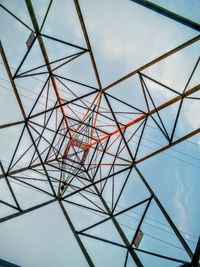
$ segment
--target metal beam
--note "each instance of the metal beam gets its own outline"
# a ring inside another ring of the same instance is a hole
[[[199,237],[197,245],[195,250],[191,264],[192,264],[192,267],[200,267],[200,237]]]
[[[183,93],[159,106],[153,109],[139,117],[133,120],[126,124],[119,127],[114,131],[102,137],[97,141],[94,142],[90,145],[95,145],[96,143],[104,140],[113,135],[117,134],[123,130],[141,121],[146,119],[148,116],[152,115],[165,108],[170,106],[175,103],[192,94],[199,91],[200,89],[200,84],[199,84],[194,87],[190,89],[189,89]],[[112,97],[111,95],[108,96]]]
[[[200,128],[197,129],[182,137],[173,142],[168,145],[161,148],[162,149],[157,150],[154,152],[150,154],[135,161],[135,164],[138,164],[146,160],[163,152],[168,149],[169,149],[178,144],[196,135],[200,133]]]
[[[130,0],[133,2],[151,10],[152,10],[157,13],[173,20],[190,28],[197,31],[200,31],[200,24],[197,23],[187,18],[173,12],[167,9],[153,3],[149,1],[145,0]],[[191,4],[192,6],[192,3]]]
[[[10,215],[2,218],[0,219],[0,223],[7,221],[11,219],[13,219],[20,216],[25,214],[43,207],[52,203],[56,201],[57,201],[57,199],[53,199],[48,201],[35,206],[24,210]]]
[[[141,179],[148,190],[153,197],[154,200],[162,213],[169,224],[176,235],[180,242],[191,259],[193,258],[193,254],[190,248],[186,242],[177,228],[170,217],[161,203],[157,197],[153,190],[148,183],[142,174],[136,166],[134,166],[134,167],[140,178]]]
[[[0,129],[11,127],[17,125],[23,124],[25,121],[17,121],[15,122],[6,124],[0,125]]]
[[[22,168],[20,168],[18,169],[7,173],[8,176],[12,176],[25,171],[32,170],[32,168],[36,168],[42,166],[42,164],[40,163],[38,163],[36,164]],[[56,160],[54,159],[50,159],[52,160],[49,160],[43,163],[45,164],[50,163]],[[3,178],[4,178],[4,174],[0,174],[0,179]]]
[[[65,117],[65,113],[64,109],[62,105],[63,103],[57,86],[56,81],[53,75],[52,76],[52,71],[50,63],[48,56],[43,40],[42,36],[40,35],[40,31],[36,17],[33,6],[31,0],[26,0],[27,10],[28,8],[29,13],[34,29],[36,33],[42,54],[47,67],[54,90],[57,97],[58,103],[59,101],[61,111],[64,117],[67,129],[69,127],[67,119]],[[69,133],[70,135],[70,132]]]
[[[122,240],[125,245],[126,248],[130,248],[131,245],[129,241],[117,220],[113,215],[112,217],[112,213],[108,205],[97,187],[95,182],[92,183],[92,178],[88,172],[87,172],[89,180],[90,180],[93,186],[95,191],[96,191],[97,195],[99,198],[105,209],[110,216],[113,224],[114,225]],[[137,266],[138,267],[144,267],[144,266],[141,261],[137,254],[136,255],[135,251],[131,250],[130,253],[131,256],[133,260]]]
[[[96,78],[98,85],[100,90],[102,90],[101,80],[100,79],[97,67],[93,53],[90,42],[87,31],[83,17],[79,3],[79,1],[78,0],[74,0],[74,2],[79,19],[81,26],[82,30],[88,50],[89,50],[90,57],[93,68]]]
[[[111,84],[107,86],[103,89],[105,91],[124,81],[129,78],[136,74],[153,65],[170,56],[185,48],[194,43],[200,40],[200,35],[197,36],[189,40],[173,49],[158,57],[142,66],[132,71],[128,74],[122,77],[116,81]]]
[[[4,65],[6,69],[7,74],[11,84],[13,90],[15,95],[20,109],[23,116],[24,120],[26,120],[26,116],[21,100],[17,90],[17,88],[12,77],[12,72],[11,74],[10,68],[8,63],[7,58],[4,51],[3,46],[0,40],[0,54],[2,57]]]
[[[85,247],[82,242],[80,238],[76,232],[76,231],[72,222],[63,204],[59,199],[58,202],[63,213],[65,218],[66,219],[71,230],[81,250],[84,256],[90,267],[95,267],[95,266]]]

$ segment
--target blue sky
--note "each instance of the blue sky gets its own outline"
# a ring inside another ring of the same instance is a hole
[[[80,3],[103,87],[108,85],[130,72],[197,35],[197,32],[137,5],[129,1],[121,0],[97,1],[81,0]],[[88,266],[57,204],[57,202],[37,211],[7,222],[0,225],[0,257],[14,262],[25,267],[65,266],[76,267]],[[193,251],[199,234],[200,225],[198,204],[200,200],[199,162],[200,136],[196,136],[138,165],[140,169],[179,229],[184,232],[183,236],[193,242],[187,242]],[[183,91],[192,69],[199,56],[200,44],[196,43],[153,66],[144,70],[143,73],[161,82],[179,92]],[[42,33],[86,47],[74,6],[72,1],[54,0],[46,25]],[[154,203],[147,214],[142,230],[146,233],[140,247],[154,251],[167,252],[169,256],[188,258],[181,249],[170,246],[149,237],[154,236],[180,247],[174,236],[155,227],[170,231],[169,227]],[[30,33],[25,27],[18,23],[1,10],[0,17],[0,27],[1,39],[13,73],[26,51],[25,43]],[[83,237],[83,241],[94,259],[95,266],[122,266],[125,253],[122,249]],[[3,68],[0,63],[0,96],[1,124],[17,121],[22,119],[20,112]],[[143,110],[146,108],[139,87],[138,77],[136,75],[110,89],[108,93]],[[64,75],[95,87],[97,85],[90,61],[86,54],[75,61],[58,70],[57,74]],[[186,100],[183,105],[183,111],[177,125],[176,138],[184,135],[200,127],[199,113],[200,109],[199,100]],[[0,145],[1,159],[5,168],[7,167],[19,135],[22,130],[22,126],[0,130],[1,145]],[[133,169],[125,195],[119,203],[119,210],[149,195]],[[27,115],[30,110],[34,100],[41,89],[41,82],[35,79],[28,78],[16,80]],[[175,1],[152,1],[186,16],[198,22],[200,6],[199,1]],[[165,141],[155,128],[154,124],[149,120],[149,126],[145,132],[138,158],[163,145]],[[65,206],[77,228],[102,219],[100,216],[76,209],[67,203]],[[13,183],[20,199],[26,207],[49,199],[29,189]],[[132,218],[125,215],[118,218],[122,228],[130,239],[144,206],[128,213]],[[32,26],[24,1],[0,1],[29,25]],[[50,42],[45,38],[45,43],[51,59],[58,58],[78,51],[59,44]],[[160,104],[174,97],[173,93],[164,90],[154,83],[148,82],[152,94],[155,98],[156,103]],[[120,242],[120,238],[115,232],[112,225],[108,223],[93,232],[101,237]],[[36,43],[24,67],[24,71],[44,63]],[[174,104],[168,108],[167,112],[160,112],[166,127],[170,131],[178,105]],[[178,265],[171,262],[156,261],[157,259],[141,255],[144,265],[149,267],[158,266],[167,267]],[[33,5],[40,24],[45,11],[48,1],[33,0]],[[199,84],[200,67],[198,67],[188,88]],[[8,199],[5,183],[1,181],[0,188],[3,192],[2,197]],[[69,83],[77,93],[84,94],[88,91],[80,87],[74,87]],[[124,106],[112,101],[113,108],[119,111],[123,110]],[[41,104],[37,105],[35,112],[43,109],[44,99],[40,98]],[[10,211],[1,207],[1,216],[8,215]],[[23,143],[27,145],[30,141],[26,132]],[[109,186],[103,197],[110,199]],[[38,75],[39,79],[45,80],[48,75]],[[127,266],[135,266],[129,257]],[[130,149],[134,152],[134,143],[130,143]],[[28,163],[20,161],[19,168]],[[127,138],[135,127],[130,127]],[[55,94],[51,93],[51,98],[55,100]],[[63,97],[71,97],[63,92]],[[24,151],[22,146],[19,154]],[[27,171],[26,175],[33,175]],[[127,225],[134,229],[127,229]],[[126,177],[123,173],[121,179]],[[105,102],[102,107],[106,108]],[[121,183],[119,178],[118,187]]]

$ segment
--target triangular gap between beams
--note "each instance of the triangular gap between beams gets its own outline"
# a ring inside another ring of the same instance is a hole
[[[43,71],[47,72],[46,64],[43,57],[40,47],[40,45],[38,39],[39,38],[36,38],[22,65],[21,66],[17,75],[19,76],[24,73],[27,72],[27,74],[32,73],[30,74],[38,73]],[[38,70],[31,70],[39,66],[41,66],[44,65],[44,67],[43,67]]]
[[[22,131],[21,136],[18,142],[19,142],[16,146],[16,151],[14,151],[12,152],[16,154],[15,155],[13,154],[14,157],[13,158],[12,163],[9,169],[9,171],[12,170],[16,170],[20,168],[28,167],[31,161],[31,159],[35,152],[35,148],[33,144],[32,140],[26,127],[24,127]]]
[[[122,101],[126,104],[136,108],[137,109],[141,110],[141,114],[143,111],[143,113],[147,112],[147,109],[144,96],[141,85],[141,83],[139,75],[134,75],[129,78],[124,80],[124,81],[117,84],[113,87],[111,87],[108,91],[107,89],[108,94],[116,98],[116,101]],[[130,108],[130,112],[131,110],[134,111],[131,107]]]
[[[149,67],[144,70],[143,71],[144,74],[150,77],[180,93],[182,93],[185,86],[197,61],[198,57],[199,57],[200,41],[196,41],[196,42],[175,53],[159,62]],[[181,68],[181,71],[177,71],[180,70]]]
[[[81,26],[79,22],[78,15],[76,11],[75,6],[73,1],[69,1],[61,0],[60,2],[54,1],[53,2],[42,31],[43,34],[50,35],[58,39],[75,44],[82,47],[86,47],[86,45],[84,37],[82,31]],[[62,19],[65,18],[64,20]]]
[[[85,48],[80,47],[75,44],[71,44],[70,42],[66,42],[62,40],[58,39],[54,39],[56,38],[50,36],[42,35],[44,44],[47,52],[48,53],[49,61],[52,62],[59,59],[72,55],[78,53],[86,51]]]
[[[176,235],[173,229],[165,217],[154,199],[153,199],[149,208],[147,212],[147,216],[146,216],[142,225],[141,224],[141,229],[144,234],[140,245],[140,249],[145,249],[151,252],[157,251],[159,255],[160,254],[169,257],[182,259],[185,261],[190,261],[189,257],[187,253]]]
[[[93,87],[98,88],[98,86],[95,74],[91,61],[89,54],[90,53],[83,53],[83,54],[75,59],[68,64],[66,64],[61,67],[54,70],[54,74],[62,77],[76,81],[77,83],[81,83],[86,84],[90,87]]]
[[[148,202],[147,200],[146,202],[135,207],[117,216],[116,218],[121,226],[127,237],[130,243],[132,242],[133,238],[144,212],[147,206]],[[121,207],[119,210],[123,210]]]
[[[14,209],[15,206],[17,209],[16,204],[15,201],[10,191],[6,181],[6,178],[1,178],[0,181],[0,186],[1,194],[0,199],[0,204],[4,205],[5,207],[13,209],[13,211],[16,210],[16,209]],[[13,206],[13,207],[14,208],[10,207],[3,203],[1,201],[2,201]],[[12,183],[11,186],[12,188]],[[1,213],[0,216],[1,218]]]

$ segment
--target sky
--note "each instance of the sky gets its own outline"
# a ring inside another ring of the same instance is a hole
[[[102,84],[103,88],[148,62],[199,34],[195,31],[157,14],[127,0],[107,0],[97,1],[81,0],[80,4]],[[6,222],[0,225],[0,257],[25,267],[65,266],[76,267],[88,266],[57,203],[53,203],[41,209]],[[200,200],[199,162],[200,136],[196,135],[188,140],[158,155],[139,164],[138,167],[149,183],[174,222],[185,238],[189,239],[189,245],[193,251],[199,234],[200,225],[198,204]],[[142,73],[151,77],[181,93],[199,56],[200,44],[197,42],[190,46],[146,69]],[[188,259],[174,235],[167,233],[171,230],[153,201],[142,228],[145,234],[140,248],[172,256]],[[86,46],[76,12],[72,1],[54,0],[52,7],[43,30],[44,34],[73,43],[82,47]],[[9,16],[5,11],[0,10],[0,35],[13,75],[27,49],[26,41],[30,34],[29,30]],[[90,254],[93,255],[95,266],[123,266],[125,250],[120,248],[84,237],[83,241]],[[0,124],[18,121],[23,119],[0,59]],[[67,75],[68,78],[80,81],[96,88],[97,84],[88,54],[86,54],[54,72],[59,75]],[[118,98],[142,110],[146,109],[139,85],[139,76],[135,75],[107,91],[110,95]],[[199,100],[187,100],[183,102],[182,112],[178,122],[175,134],[175,139],[184,135],[200,127],[200,121],[199,117],[200,107]],[[15,80],[26,112],[28,115],[33,103],[41,89],[41,80],[46,80],[47,74],[37,75],[40,80],[29,78]],[[23,126],[19,125],[0,130],[0,150],[3,167],[7,168]],[[119,201],[118,210],[150,196],[133,169],[123,197]],[[166,141],[155,127],[155,123],[149,119],[138,155],[138,159],[164,145]],[[199,16],[200,4],[198,0],[183,1],[152,1],[200,23]],[[69,204],[64,204],[77,229],[102,219],[96,214],[92,214]],[[13,183],[13,187],[25,208],[49,200],[47,196]],[[130,240],[145,207],[142,206],[118,217],[123,229]],[[50,41],[44,38],[50,61],[75,53],[80,50],[59,43]],[[17,15],[32,28],[32,26],[24,1],[1,0],[0,2]],[[146,79],[147,83],[157,106],[177,95]],[[20,72],[26,71],[36,66],[44,64],[37,41]],[[89,233],[121,243],[120,238],[110,222],[99,227]],[[160,114],[169,133],[177,111],[178,104],[174,104]],[[178,265],[170,261],[164,261],[140,253],[144,266],[160,266],[167,267]],[[40,25],[49,1],[32,1]],[[198,66],[187,88],[191,88],[199,84],[200,66]],[[5,181],[1,180],[0,185],[1,198],[13,203],[7,192]],[[83,87],[67,82],[71,89],[79,95],[85,94],[90,91]],[[24,132],[23,142],[18,151],[18,155],[22,154],[25,148],[31,141],[28,134]],[[126,107],[117,101],[110,100],[114,110],[122,112]],[[40,101],[33,112],[34,114],[44,109],[44,96]],[[12,210],[0,205],[0,216],[11,214]],[[117,191],[127,172],[123,172],[116,182]],[[110,190],[108,186],[103,196],[110,202]],[[28,161],[22,159],[15,168],[26,166]],[[62,97],[69,99],[73,97],[66,92],[62,92]],[[135,265],[129,255],[127,267]],[[135,127],[130,127],[126,137],[129,137]],[[135,148],[134,142],[129,143],[130,148],[133,152]],[[133,118],[119,118],[125,123]],[[161,239],[177,247],[171,246],[158,240]],[[51,90],[51,99],[55,100],[55,94]],[[26,171],[25,175],[35,176],[30,172]],[[82,202],[81,198],[75,197],[75,201]],[[107,108],[104,101],[101,108]],[[45,184],[44,189],[50,191]],[[54,105],[53,100],[48,106]],[[91,103],[91,96],[87,98]],[[64,89],[60,83],[59,88]],[[195,97],[200,97],[198,92]]]

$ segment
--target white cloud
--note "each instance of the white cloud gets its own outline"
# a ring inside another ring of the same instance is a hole
[[[177,211],[177,215],[179,219],[179,228],[183,231],[188,228],[189,221],[186,212],[186,206],[188,202],[187,189],[186,191],[185,185],[179,175],[178,171],[176,169],[175,177],[177,184],[176,192],[174,196],[174,205]]]

